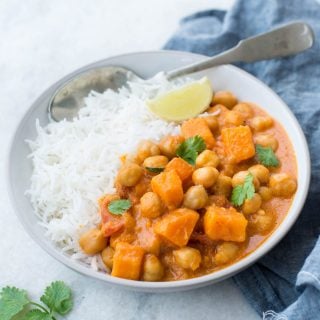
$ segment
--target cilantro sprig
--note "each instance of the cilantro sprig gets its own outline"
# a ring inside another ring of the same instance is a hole
[[[249,174],[245,177],[244,183],[235,187],[232,192],[231,199],[232,204],[236,206],[241,206],[244,202],[247,199],[251,199],[254,195],[255,191],[254,182],[253,184],[254,177],[251,173],[247,173]]]
[[[194,136],[185,140],[184,142],[180,144],[175,154],[187,162],[192,165],[195,165],[195,162],[197,157],[199,153],[206,149],[206,145],[205,142],[202,137],[198,136]]]
[[[4,287],[0,293],[0,319],[7,320],[9,320],[24,309],[26,305],[30,303],[29,299],[25,290],[21,290],[17,288],[13,287]]]
[[[0,319],[3,320],[19,319],[26,320],[56,320],[56,314],[63,315],[67,314],[73,308],[72,294],[71,290],[63,281],[55,281],[48,286],[45,290],[45,292],[40,299],[43,303],[43,305],[30,300],[26,291],[15,287],[6,287],[1,289],[0,294]],[[26,310],[28,306],[30,310]],[[19,318],[15,317],[19,315]]]
[[[113,214],[117,215],[121,215],[129,209],[132,205],[131,201],[128,199],[122,199],[118,200],[114,200],[110,202],[108,206],[108,210]]]
[[[258,162],[268,167],[275,167],[279,166],[279,161],[271,147],[264,147],[261,145],[257,144],[256,147],[256,154]]]

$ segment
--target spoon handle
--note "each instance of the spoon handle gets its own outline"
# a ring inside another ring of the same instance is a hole
[[[314,34],[312,29],[308,24],[301,22],[293,22],[265,33],[242,40],[234,47],[226,51],[215,56],[194,64],[167,72],[166,75],[168,79],[172,79],[219,65],[237,62],[251,62],[271,59],[279,57],[283,57],[296,54],[312,47],[314,40]]]

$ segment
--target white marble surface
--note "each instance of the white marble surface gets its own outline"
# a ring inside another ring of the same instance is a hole
[[[84,0],[0,0],[0,143],[1,147],[0,156],[0,287],[8,284],[28,289],[32,297],[38,297],[46,285],[55,279],[62,279],[72,287],[75,295],[75,307],[67,319],[120,319],[158,319],[185,319],[242,319],[251,320],[259,318],[247,303],[237,288],[229,281],[201,289],[183,293],[169,294],[147,294],[125,291],[85,277],[68,269],[53,259],[35,244],[25,232],[14,214],[7,198],[5,179],[5,161],[10,139],[21,116],[36,97],[53,82],[73,70],[83,65],[108,56],[130,51],[151,50],[160,48],[177,26],[178,20],[183,16],[192,12],[213,7],[228,8],[234,0],[107,0],[88,1]]]

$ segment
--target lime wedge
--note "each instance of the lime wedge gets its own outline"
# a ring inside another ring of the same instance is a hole
[[[151,100],[146,101],[151,112],[164,119],[171,121],[179,121],[189,119],[194,117],[201,113],[208,108],[211,101],[213,93],[209,79],[206,76],[201,79],[193,82],[176,89],[160,95]]]

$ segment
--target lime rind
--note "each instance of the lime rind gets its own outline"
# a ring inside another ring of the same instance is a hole
[[[166,120],[173,121],[180,121],[192,118],[198,115],[207,109],[212,99],[213,92],[211,87],[211,83],[207,77],[203,77],[202,79],[187,84],[179,88],[160,95],[153,99],[149,100],[146,102],[149,109],[152,113]]]

